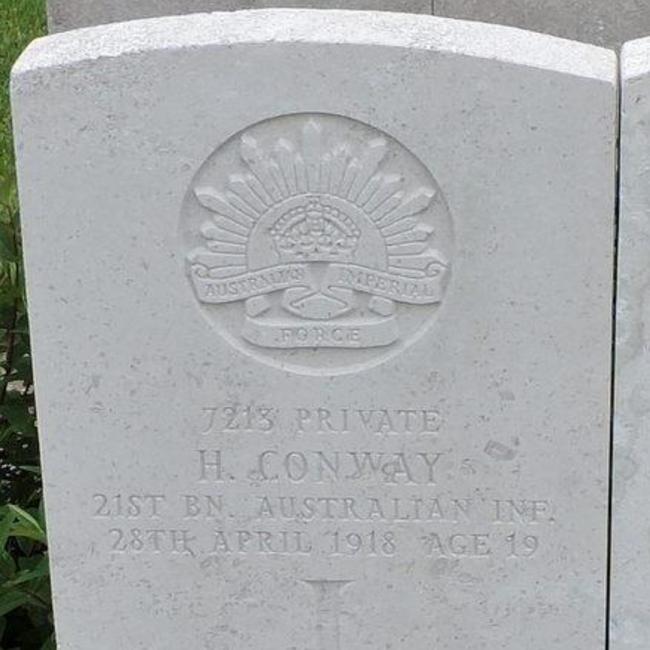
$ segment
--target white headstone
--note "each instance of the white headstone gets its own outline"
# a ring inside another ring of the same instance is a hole
[[[14,69],[13,94],[32,329],[59,643],[61,649],[180,648],[335,650],[349,648],[589,650],[604,649],[617,61],[611,52],[505,28],[395,14],[279,10],[165,18],[58,35],[33,44]]]
[[[432,14],[432,0],[48,0],[48,19],[50,31],[55,32],[96,25],[136,19],[201,12],[227,11],[270,8],[274,7],[326,9],[372,10]]]
[[[648,435],[648,400],[650,393],[650,364],[648,294],[650,279],[649,249],[650,243],[650,190],[647,174],[650,159],[650,38],[625,44],[622,55],[621,191],[620,198],[617,310],[616,387],[614,430],[614,470],[611,650],[646,650],[650,645],[650,621],[648,617],[648,577],[650,569],[650,524],[647,517],[647,501],[650,488],[650,439]]]
[[[650,4],[644,0],[434,0],[434,15],[504,24],[556,35],[565,38],[574,39],[608,47],[619,47],[624,41],[650,33]]]

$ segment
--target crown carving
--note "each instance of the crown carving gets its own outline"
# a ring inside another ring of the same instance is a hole
[[[266,232],[271,235],[273,246],[281,262],[332,262],[353,260],[361,241],[360,219],[380,233],[386,247],[388,270],[414,279],[430,277],[444,262],[440,254],[431,244],[433,228],[420,217],[431,205],[437,192],[435,187],[425,184],[412,187],[399,168],[394,169],[387,138],[370,136],[364,141],[352,142],[347,139],[330,142],[317,116],[303,122],[299,130],[274,140],[261,141],[249,133],[241,135],[239,150],[242,167],[228,176],[223,186],[201,185],[194,188],[195,199],[212,214],[200,229],[205,245],[193,252],[190,260],[197,272],[216,277],[234,277],[248,269],[248,243],[259,222],[267,216],[277,214]]]
[[[283,262],[299,261],[318,262],[331,262],[349,258],[355,251],[359,243],[360,231],[351,218],[332,205],[328,205],[321,196],[309,196],[303,205],[291,209],[279,219],[271,230],[276,249]]]

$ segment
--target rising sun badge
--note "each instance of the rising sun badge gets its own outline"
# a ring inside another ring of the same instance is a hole
[[[444,200],[433,177],[418,159],[395,140],[374,128],[340,116],[308,114],[287,116],[255,125],[234,137],[208,160],[194,180],[187,201],[192,203],[190,220],[194,225],[186,266],[198,301],[209,310],[238,305],[242,312],[238,335],[249,345],[270,350],[369,349],[393,347],[404,335],[400,315],[407,316],[407,310],[430,310],[441,303],[450,274],[451,226]]]

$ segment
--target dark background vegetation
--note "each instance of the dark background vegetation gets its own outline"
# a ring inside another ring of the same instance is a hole
[[[44,521],[31,361],[21,253],[19,220],[9,102],[9,75],[12,64],[30,41],[46,32],[44,0],[0,0],[0,650],[54,650],[48,563]]]

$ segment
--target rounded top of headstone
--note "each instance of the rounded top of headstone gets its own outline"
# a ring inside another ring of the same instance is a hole
[[[241,44],[270,43],[280,45],[290,42],[377,45],[431,50],[548,70],[583,77],[611,81],[616,78],[617,62],[615,53],[603,48],[509,27],[420,15],[365,11],[290,9],[270,9],[177,16],[132,21],[70,31],[36,40],[27,48],[14,67],[14,76],[45,68],[74,65],[88,61],[167,50]]]
[[[650,37],[638,39],[625,43],[622,50],[621,58],[622,78],[627,79],[647,75],[650,70]]]

